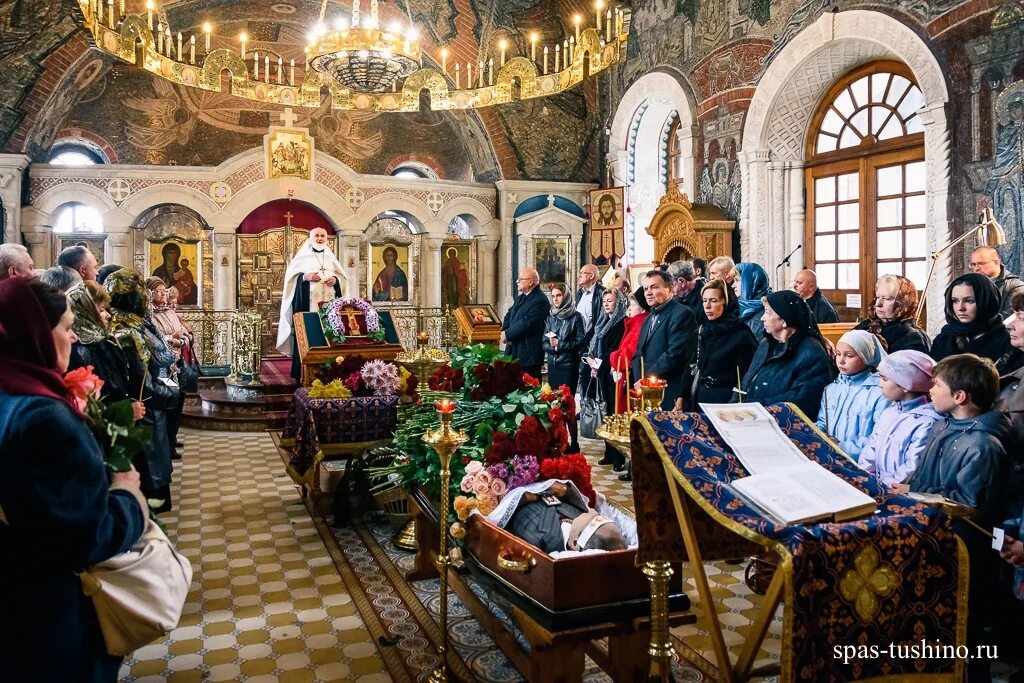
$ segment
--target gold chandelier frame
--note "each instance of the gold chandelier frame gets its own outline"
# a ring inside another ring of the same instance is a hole
[[[181,33],[172,34],[169,28],[153,30],[152,16],[125,14],[122,0],[120,14],[116,14],[114,0],[79,0],[84,26],[97,50],[179,85],[222,93],[222,74],[229,73],[229,94],[259,103],[314,108],[321,106],[321,89],[328,88],[333,109],[390,112],[419,112],[422,90],[429,92],[431,110],[470,109],[553,95],[567,90],[626,58],[628,10],[608,11],[607,21],[599,10],[600,26],[581,29],[579,16],[575,16],[576,32],[570,48],[562,53],[571,57],[546,74],[547,55],[540,70],[536,61],[536,34],[530,37],[532,60],[518,55],[505,61],[503,48],[500,65],[493,58],[480,62],[481,68],[464,78],[447,68],[446,49],[442,48],[442,71],[423,66],[407,77],[401,87],[391,92],[354,92],[307,64],[297,66],[294,60],[271,62],[267,56],[255,74],[247,67],[244,33],[240,38],[240,50],[209,49],[209,27],[205,27],[205,50],[198,62],[196,35],[185,39]]]

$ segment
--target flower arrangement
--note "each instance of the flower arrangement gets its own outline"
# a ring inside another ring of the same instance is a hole
[[[344,311],[354,309],[363,313],[366,329],[366,337],[379,341],[383,340],[385,335],[380,323],[379,315],[370,302],[363,299],[352,297],[341,297],[321,306],[319,313],[326,338],[332,343],[343,344],[347,339],[345,322],[349,319]]]
[[[352,396],[352,392],[348,388],[343,385],[341,381],[336,379],[325,384],[319,379],[314,379],[312,385],[308,391],[309,398],[348,398]]]
[[[94,435],[103,452],[105,465],[111,472],[125,472],[131,469],[133,456],[141,452],[152,438],[152,429],[147,426],[137,425],[132,400],[127,398],[107,405],[100,400],[101,390],[104,383],[93,371],[92,365],[69,371],[64,378],[64,383],[73,397],[79,410],[87,420]]]
[[[400,396],[409,401],[415,400],[416,380],[415,376],[391,362],[379,360],[368,360],[364,357],[356,355],[344,356],[339,355],[334,359],[321,364],[315,373],[314,387],[318,381],[324,389],[318,389],[318,393],[324,391],[330,392],[319,396],[314,396],[312,388],[309,395],[313,398],[343,398],[365,396]]]
[[[396,365],[380,360],[372,360],[364,364],[360,372],[362,380],[377,396],[390,396],[398,394],[399,382],[399,370]]]

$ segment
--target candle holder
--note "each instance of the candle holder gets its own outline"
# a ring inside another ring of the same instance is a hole
[[[411,352],[404,351],[396,356],[395,361],[418,378],[417,390],[419,394],[429,391],[429,377],[440,368],[450,363],[450,356],[444,350],[429,347],[429,338],[425,332],[420,332],[416,338],[417,349]]]
[[[447,573],[451,560],[448,555],[448,513],[449,507],[450,465],[451,457],[458,448],[467,441],[468,437],[464,431],[452,429],[451,424],[456,403],[449,399],[443,399],[435,402],[435,408],[440,415],[441,421],[440,429],[427,431],[422,438],[424,442],[435,450],[439,457],[441,493],[439,520],[440,530],[439,548],[436,563],[440,577],[440,627],[442,634],[442,639],[438,647],[440,666],[434,669],[428,680],[432,683],[447,683],[447,661],[448,639],[447,608],[448,604],[447,587]]]
[[[667,381],[654,377],[641,379],[640,384],[643,407],[646,412],[661,410],[661,407],[667,385]]]
[[[673,573],[670,563],[665,561],[649,561],[644,564],[642,571],[650,583],[651,597],[651,638],[648,649],[648,653],[651,659],[648,681],[671,681],[671,656],[673,651],[669,631],[669,618],[668,595],[669,580]]]

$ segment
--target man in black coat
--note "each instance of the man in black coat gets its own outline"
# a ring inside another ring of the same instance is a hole
[[[838,313],[832,303],[825,297],[817,286],[816,273],[812,270],[800,270],[795,276],[792,288],[804,299],[813,314],[817,323],[839,323]]]
[[[672,277],[664,271],[652,270],[645,275],[644,293],[651,310],[641,326],[637,350],[632,359],[631,376],[637,378],[655,376],[668,382],[661,409],[672,410],[678,397],[687,398],[691,382],[690,367],[695,353],[697,338],[697,325],[693,312],[673,296]]]
[[[704,279],[698,276],[693,262],[687,261],[676,261],[669,266],[668,272],[673,278],[673,292],[675,297],[685,306],[690,309],[699,325],[705,320],[701,290],[706,283]]]
[[[520,272],[517,282],[519,294],[503,319],[500,345],[507,348],[507,353],[520,363],[524,372],[540,380],[544,357],[542,341],[546,321],[550,311],[550,305],[547,298],[539,288],[539,275],[534,268],[525,268]]]

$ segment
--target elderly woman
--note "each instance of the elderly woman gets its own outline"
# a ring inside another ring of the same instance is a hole
[[[762,301],[764,296],[771,291],[768,276],[764,269],[758,264],[748,262],[736,264],[737,277],[732,285],[738,299],[740,319],[746,324],[759,342],[765,338],[765,332],[762,319],[764,308]]]
[[[831,363],[816,323],[806,303],[795,291],[770,292],[765,298],[763,320],[766,337],[760,343],[742,382],[743,400],[764,403],[791,402],[801,409],[811,421],[816,420],[823,390],[832,380]]]
[[[888,274],[882,276],[876,281],[875,292],[875,299],[868,318],[860,322],[854,329],[868,331],[885,339],[888,354],[904,350],[913,350],[928,353],[930,345],[929,337],[914,321],[918,299],[918,294],[915,284],[905,277]]]
[[[742,374],[746,372],[758,346],[758,342],[749,328],[739,317],[738,301],[731,289],[723,280],[713,279],[704,286],[701,293],[706,321],[699,327],[691,405],[698,409],[698,403],[729,403],[733,398],[735,388]]]
[[[107,309],[110,303],[109,293],[101,286],[92,281],[84,281],[67,292],[68,305],[74,316],[73,328],[78,340],[73,344],[69,369],[92,366],[94,373],[105,381],[101,390],[101,398],[106,401],[114,402],[132,397],[136,420],[142,419],[145,413],[145,404],[138,400],[138,393],[132,391],[128,361],[123,350],[111,335],[108,322],[110,318]]]
[[[627,301],[621,290],[609,289],[602,294],[602,312],[598,318],[584,361],[589,364],[591,378],[599,382],[606,407],[606,415],[615,413],[615,398],[616,386],[611,373],[611,355],[618,348],[624,333],[627,308]],[[599,464],[612,464],[620,468],[625,459],[619,452],[606,443],[605,454]]]
[[[542,344],[547,364],[548,382],[554,389],[565,384],[575,393],[579,380],[581,354],[586,344],[586,325],[581,314],[577,312],[573,298],[564,284],[559,283],[551,287],[552,306],[546,324]],[[571,441],[568,452],[579,452],[577,422],[572,420],[569,426]]]
[[[168,437],[168,414],[179,409],[182,402],[180,392],[160,379],[161,371],[173,364],[173,355],[154,326],[143,318],[148,314],[149,296],[141,275],[134,270],[122,269],[108,276],[104,283],[111,297],[112,333],[124,352],[129,364],[130,385],[134,396],[141,395],[147,409],[143,423],[153,428],[154,436],[148,448],[132,460],[139,471],[144,494],[155,503],[152,507],[157,514],[171,509],[170,489],[173,443]]]
[[[996,362],[1010,350],[1010,336],[1000,317],[1000,296],[997,288],[987,276],[979,273],[968,273],[953,280],[945,291],[945,324],[933,341],[929,354],[937,361],[954,354],[971,353]]]
[[[147,516],[146,504],[139,489],[139,474],[133,471],[108,476],[101,450],[62,379],[76,338],[72,326],[73,317],[63,293],[38,281],[10,277],[0,283],[0,433],[0,556],[6,559],[0,563],[0,662],[5,680],[16,681],[114,683],[122,659],[108,655],[91,599],[85,595],[75,572],[130,549],[142,534]]]
[[[160,278],[151,277],[146,280],[146,284],[151,293],[150,318],[152,322],[164,337],[165,341],[174,352],[177,360],[173,371],[183,393],[198,391],[198,382],[199,370],[193,347],[194,336],[171,304],[171,296],[175,289],[166,287]]]

